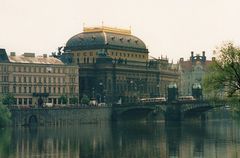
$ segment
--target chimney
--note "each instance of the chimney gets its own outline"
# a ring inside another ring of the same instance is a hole
[[[184,58],[180,58],[180,62],[183,62],[184,60]]]
[[[35,57],[35,53],[24,53],[23,56],[26,57]]]
[[[212,61],[215,61],[217,59],[214,57],[212,57]]]
[[[194,54],[194,51],[191,51],[191,56],[195,55]]]
[[[191,55],[190,60],[192,62],[194,62],[194,53],[195,52],[191,51]]]
[[[16,53],[14,52],[10,52],[10,56],[16,56]]]
[[[47,58],[47,54],[43,54],[43,58]]]
[[[205,62],[206,60],[205,51],[202,51],[202,61]]]

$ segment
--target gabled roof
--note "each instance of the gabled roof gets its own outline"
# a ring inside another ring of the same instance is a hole
[[[9,59],[11,63],[27,63],[31,64],[29,63],[38,64],[52,64],[63,65],[64,63],[60,60],[56,58],[52,57],[27,57],[20,55],[22,56],[9,56]]]

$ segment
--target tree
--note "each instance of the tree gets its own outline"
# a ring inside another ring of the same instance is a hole
[[[71,98],[70,99],[70,104],[77,104],[78,102],[78,98],[74,96]]]
[[[232,97],[240,94],[240,47],[237,47],[233,45],[234,44],[230,42],[223,45],[222,47],[218,48],[215,52],[217,56],[217,57],[212,63],[210,67],[209,72],[206,76],[204,80],[204,87],[207,92],[215,92],[215,94],[220,92],[224,92],[225,95],[226,93],[228,97]]]
[[[10,124],[11,120],[10,117],[11,119],[11,114],[8,108],[4,105],[3,105],[1,101],[0,102],[0,127],[3,127],[9,124]]]
[[[4,94],[2,98],[2,104],[7,105],[12,105],[16,104],[16,98],[13,97],[15,96],[11,93],[6,93],[8,94]]]
[[[63,95],[62,94],[60,98],[59,98],[62,104],[66,104],[67,102],[67,96]]]
[[[83,95],[82,100],[81,98],[81,103],[84,104],[89,104],[90,100],[88,96],[87,95]]]

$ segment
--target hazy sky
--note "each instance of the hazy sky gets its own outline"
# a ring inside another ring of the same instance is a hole
[[[204,49],[209,59],[212,55],[212,50],[224,41],[234,41],[236,45],[240,45],[240,0],[117,0],[24,0],[0,0],[0,48],[6,48],[8,52],[14,51],[18,54],[25,52],[34,52],[40,54],[57,51],[57,47],[64,45],[70,37],[78,33],[82,32],[84,22],[86,26],[101,26],[103,21],[106,26],[129,28],[131,25],[132,33],[143,40],[149,49],[151,56],[167,56],[175,61],[182,57],[189,58],[191,50],[200,54]]]

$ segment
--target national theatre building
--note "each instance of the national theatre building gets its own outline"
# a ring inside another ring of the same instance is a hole
[[[129,103],[134,102],[138,99],[148,97],[166,96],[167,86],[171,83],[177,83],[179,75],[177,71],[173,69],[171,64],[169,64],[167,59],[160,58],[156,59],[149,59],[149,52],[143,41],[137,37],[131,34],[131,30],[114,28],[102,26],[100,27],[84,27],[83,32],[71,37],[67,42],[63,53],[59,52],[57,57],[65,63],[79,65],[79,89],[80,99],[84,94],[90,98],[94,98],[99,102],[113,103],[119,101],[123,103]]]

